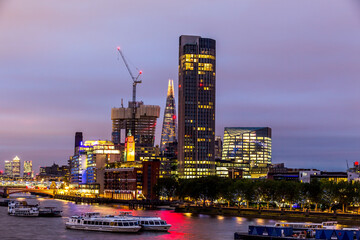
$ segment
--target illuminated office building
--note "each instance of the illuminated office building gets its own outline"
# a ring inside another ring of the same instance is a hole
[[[173,143],[177,141],[176,136],[176,120],[177,122],[176,116],[175,99],[174,95],[174,91],[173,80],[169,80],[168,87],[166,103],[164,114],[162,130],[160,146],[160,151],[165,151],[166,147],[169,143]]]
[[[95,183],[100,185],[100,192],[103,187],[104,175],[103,177],[106,164],[113,162],[119,162],[121,157],[119,148],[110,141],[100,140],[95,141],[86,141],[81,144],[78,148],[78,153],[70,158],[71,167],[70,171],[71,177],[71,183],[84,184],[95,184]]]
[[[8,177],[12,177],[12,168],[11,161],[7,160],[5,160],[5,171],[4,175]]]
[[[26,178],[31,178],[35,177],[33,175],[32,165],[32,161],[24,161],[23,173],[23,177]]]
[[[215,158],[214,154],[215,142],[215,88],[216,78],[215,74],[216,66],[216,59],[215,40],[196,36],[186,36],[182,35],[179,40],[179,113],[178,147],[179,175],[183,178],[193,178],[206,176],[215,174]]]
[[[134,136],[136,144],[142,146],[148,146],[153,147],[155,138],[155,131],[157,119],[160,114],[160,107],[151,105],[144,105],[143,102],[136,102],[135,127],[135,132],[132,132],[133,137]],[[133,112],[133,102],[129,102],[128,108],[120,107],[122,108],[112,108],[111,114],[112,124],[112,139],[113,143],[117,145],[124,142],[124,139],[121,141],[122,136],[125,138],[128,133],[132,128]]]
[[[12,169],[12,177],[15,178],[16,178],[21,176],[20,159],[17,155],[12,161],[11,165]]]
[[[224,134],[222,155],[222,159],[242,170],[242,176],[245,178],[254,178],[265,177],[267,174],[269,165],[271,162],[271,148],[272,150],[271,141],[271,128],[265,127],[226,127],[224,130]]]

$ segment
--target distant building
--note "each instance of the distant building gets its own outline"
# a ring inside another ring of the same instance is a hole
[[[36,177],[36,180],[39,181],[43,180],[50,181],[63,181],[69,178],[70,173],[70,169],[68,165],[59,166],[59,165],[54,163],[53,165],[44,167],[40,167],[40,169],[39,173]]]
[[[315,179],[319,180],[324,179],[328,180],[329,181],[339,182],[344,181],[348,181],[348,173],[346,172],[331,172],[321,171],[320,174],[315,173],[310,175],[310,181],[312,181]]]
[[[272,157],[271,128],[265,127],[226,127],[224,130],[224,135],[222,155],[222,160],[231,161],[239,167],[243,172],[243,178],[255,178],[266,177],[271,160]]]
[[[32,165],[32,161],[24,161],[23,173],[23,177],[26,178],[32,178],[34,177],[33,172]]]
[[[176,138],[177,130],[177,122],[176,115],[175,100],[174,91],[173,80],[169,80],[167,95],[166,103],[164,113],[163,123],[162,130],[160,145],[160,151],[164,151],[166,150],[166,146],[167,144],[177,142],[177,136]]]
[[[13,178],[17,178],[21,177],[21,168],[20,159],[17,155],[15,158],[14,157],[11,164],[12,170],[12,176]]]
[[[276,180],[294,181],[298,181],[309,182],[310,180],[310,175],[311,173],[315,174],[319,174],[320,172],[319,170],[315,169],[294,168],[290,168],[286,167],[284,163],[280,163],[276,164],[271,164],[267,175],[267,179]]]
[[[11,161],[7,160],[5,160],[5,170],[4,175],[8,177],[12,177],[12,165]]]
[[[135,127],[135,131],[132,130],[133,112],[133,103],[129,102],[128,108],[120,107],[122,108],[112,108],[111,114],[112,124],[112,140],[115,145],[120,145],[122,134],[125,138],[129,131],[130,130],[135,139],[135,143],[140,146],[144,146],[153,147],[154,145],[155,134],[155,130],[157,119],[160,114],[160,107],[151,105],[144,105],[143,102],[136,102]]]
[[[216,67],[216,41],[208,38],[203,38],[199,36],[188,36],[182,35],[179,39],[179,102],[178,149],[179,177],[184,178],[195,178],[215,175],[215,158],[214,154],[215,126],[215,105]]]

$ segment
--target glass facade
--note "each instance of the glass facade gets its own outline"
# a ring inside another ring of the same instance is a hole
[[[178,138],[179,146],[178,150],[179,164],[179,176],[183,178],[193,178],[211,175],[215,175],[214,141],[215,135],[215,107],[216,53],[215,40],[196,36],[186,36],[182,35],[179,40],[179,125]]]
[[[166,147],[167,144],[176,142],[177,141],[176,134],[177,129],[176,128],[176,120],[177,122],[176,115],[175,100],[174,93],[173,80],[169,80],[167,96],[165,109],[164,114],[162,130],[160,146],[160,151],[165,151]]]
[[[23,177],[32,178],[33,178],[32,163],[32,161],[24,161],[23,176]]]
[[[271,159],[272,154],[271,151],[272,147],[271,142],[271,128],[265,127],[251,127],[247,128],[237,127],[226,127],[224,130],[224,135],[222,156],[222,160],[233,161],[235,165],[243,171],[243,178],[257,178],[266,176]]]
[[[71,167],[70,171],[71,177],[71,183],[86,184],[90,184],[97,183],[97,169],[103,169],[108,162],[113,161],[120,161],[120,151],[111,141],[105,141],[99,140],[97,141],[86,141],[80,144],[78,148],[78,153],[70,158],[70,163]]]

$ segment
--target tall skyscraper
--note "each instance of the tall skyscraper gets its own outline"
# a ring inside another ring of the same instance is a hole
[[[24,161],[23,173],[23,177],[28,178],[33,178],[32,162],[33,161]]]
[[[160,146],[160,151],[165,151],[166,145],[173,143],[177,141],[176,134],[177,133],[176,124],[177,119],[176,118],[176,113],[175,102],[174,91],[173,80],[169,79],[167,95],[165,110],[164,109],[164,114],[162,130]]]
[[[20,159],[17,155],[15,158],[14,157],[11,164],[12,168],[12,177],[17,178],[15,177],[19,177],[21,176],[20,163]]]
[[[183,36],[179,37],[179,123],[178,138],[179,146],[178,150],[179,162],[179,175],[183,178],[193,178],[206,176],[215,174],[214,146],[215,130],[215,92],[216,78],[215,74],[216,70],[216,44],[215,40],[196,36]]]
[[[271,128],[265,127],[226,127],[224,130],[224,136],[222,156],[222,160],[229,161],[235,166],[242,170],[242,174],[244,178],[255,178],[267,176],[268,167],[271,162],[272,155],[271,152],[272,148],[271,141]]]

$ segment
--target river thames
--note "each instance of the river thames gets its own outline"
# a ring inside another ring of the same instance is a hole
[[[27,199],[18,199],[21,200],[27,200],[29,204],[39,202],[42,207],[47,206],[56,207],[63,211],[63,217],[53,218],[27,217],[20,217],[8,216],[6,207],[0,207],[0,219],[1,239],[74,239],[95,240],[105,239],[109,240],[116,239],[136,240],[142,239],[233,239],[234,231],[246,232],[249,224],[274,224],[276,220],[254,219],[250,219],[239,217],[212,216],[199,214],[176,213],[172,210],[132,210],[133,215],[148,216],[157,216],[162,218],[172,225],[168,233],[143,232],[132,234],[116,233],[92,232],[77,230],[71,230],[65,229],[65,222],[69,216],[78,215],[87,212],[99,212],[105,215],[109,214],[113,215],[118,213],[122,210],[128,210],[126,206],[118,205],[94,205],[76,204],[73,202],[43,198]]]

